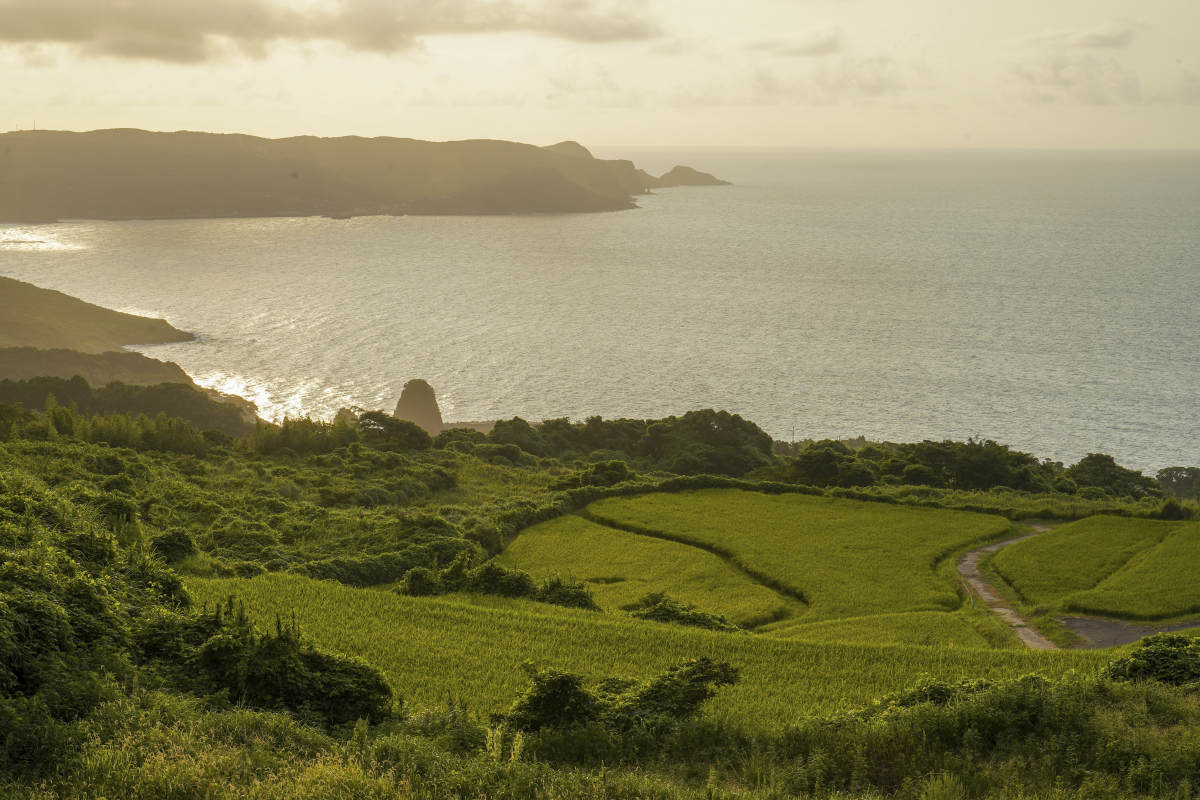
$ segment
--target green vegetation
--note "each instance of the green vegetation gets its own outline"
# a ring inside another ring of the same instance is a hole
[[[250,616],[264,626],[294,614],[301,628],[323,649],[358,655],[382,669],[410,705],[433,705],[450,696],[483,713],[501,712],[525,685],[524,661],[581,675],[591,682],[614,676],[644,680],[687,659],[703,655],[738,666],[742,677],[738,684],[722,691],[706,708],[708,714],[739,729],[768,731],[805,716],[869,704],[872,699],[907,686],[922,673],[950,682],[967,676],[1000,679],[1035,672],[1054,677],[1073,669],[1094,670],[1109,660],[1103,653],[996,651],[939,647],[820,644],[749,635],[736,635],[514,600],[494,600],[483,606],[355,588],[288,575],[264,575],[252,579],[188,580],[198,604],[212,606],[233,594],[243,601]]]
[[[1186,597],[1187,524],[1142,520],[1195,512],[1190,501],[1168,508],[1158,498],[891,485],[821,488],[708,474],[666,474],[664,464],[724,466],[731,475],[765,458],[752,424],[710,411],[667,420],[499,425],[492,435],[464,433],[437,437],[376,412],[352,420],[261,422],[240,439],[163,415],[83,414],[53,402],[36,411],[0,404],[0,796],[26,798],[358,797],[773,798],[802,795],[861,797],[1175,797],[1200,782],[1195,639],[1180,637],[1116,653],[1010,650],[981,611],[961,606],[947,555],[1005,534],[1013,517],[1124,514],[1100,521],[1174,530],[1099,585],[1133,574],[1170,544],[1154,574],[1168,592],[1155,603]],[[756,633],[730,631],[720,615],[759,625]],[[605,610],[588,610],[592,590]]]
[[[1007,547],[996,555],[993,562],[998,573],[1028,602],[1048,606],[1058,605],[1066,597],[1095,587],[1127,563],[1137,554],[1158,544],[1178,527],[1178,523],[1144,520],[1133,520],[1099,516],[1085,519]]]
[[[801,495],[770,495],[726,490],[711,490],[682,494],[651,494],[638,497],[602,500],[589,507],[587,514],[601,523],[706,548],[723,555],[749,573],[793,595],[802,597],[810,606],[805,622],[907,611],[953,611],[961,604],[954,579],[937,574],[937,564],[954,552],[972,544],[999,538],[1009,530],[1010,522],[999,517],[942,510],[908,508]]]
[[[1195,524],[1178,529],[1157,546],[1138,557],[1128,566],[1091,590],[1072,595],[1065,602],[1070,610],[1111,617],[1150,620],[1166,619],[1200,613],[1200,536],[1200,526]]]
[[[682,602],[725,616],[738,625],[754,627],[805,609],[802,603],[757,583],[716,555],[699,548],[613,529],[570,514],[524,530],[501,555],[501,563],[528,571],[538,579],[560,574],[571,576],[588,584],[599,605],[607,611],[615,611],[636,603],[640,597],[651,592],[663,592]]]
[[[1061,612],[1075,612],[1122,619],[1155,620],[1182,617],[1200,612],[1200,592],[1195,577],[1200,567],[1200,525],[1175,522],[1096,517],[1082,520],[1003,549],[992,561],[998,574],[1027,602]]]
[[[896,614],[886,614],[809,623],[802,622],[788,622],[766,628],[765,635],[798,641],[865,644],[888,644],[921,645],[942,647],[993,648],[993,641],[980,632],[978,625],[958,614],[939,612],[911,612]]]
[[[6,277],[0,277],[0,348],[31,347],[46,349],[62,348],[89,353],[118,350],[122,345],[190,341],[194,336],[174,328],[164,320],[147,318],[109,310],[55,291],[44,289]]]
[[[1117,465],[1111,455],[1089,454],[1077,464],[1065,469],[1061,463],[1040,461],[1031,454],[1016,451],[995,441],[969,439],[965,442],[952,441],[909,443],[874,443],[858,440],[851,443],[829,440],[807,442],[800,446],[776,443],[776,451],[790,458],[754,473],[760,479],[821,487],[920,486],[971,492],[1003,488],[1038,494],[1081,495],[1091,500],[1106,497],[1161,498],[1164,491],[1155,479]]]
[[[209,392],[182,383],[171,383],[148,386],[128,385],[116,381],[94,390],[81,375],[69,380],[55,377],[39,377],[20,381],[0,380],[0,404],[19,404],[29,410],[44,410],[51,401],[62,410],[54,419],[61,433],[70,437],[86,421],[92,425],[94,416],[126,415],[132,418],[142,414],[152,418],[160,414],[185,420],[200,430],[215,430],[227,436],[247,436],[253,429],[253,423],[244,418],[245,400],[238,403],[214,399]],[[23,438],[37,438],[32,428]],[[0,431],[0,441],[6,432]],[[64,416],[69,409],[74,413]]]

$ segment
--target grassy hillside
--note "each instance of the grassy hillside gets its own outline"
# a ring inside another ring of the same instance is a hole
[[[1175,522],[1097,516],[1078,521],[1005,548],[996,555],[993,563],[998,573],[1030,603],[1047,606],[1057,606],[1067,597],[1096,587],[1140,553],[1156,546],[1182,524]]]
[[[617,611],[651,592],[664,592],[679,601],[694,605],[705,612],[721,614],[737,625],[754,626],[805,612],[805,604],[760,584],[716,555],[695,547],[617,530],[572,515],[549,521],[522,532],[499,559],[507,566],[523,569],[540,579],[567,574],[588,584],[598,603],[607,611]]]
[[[351,588],[289,575],[267,575],[249,579],[188,580],[188,585],[201,604],[214,605],[232,595],[244,601],[252,616],[265,625],[294,614],[302,629],[324,647],[337,652],[361,656],[383,669],[406,700],[421,706],[455,698],[484,713],[506,708],[526,682],[519,667],[524,660],[583,674],[594,680],[609,676],[646,677],[688,657],[706,656],[731,662],[742,669],[742,681],[711,702],[710,714],[747,730],[779,728],[805,714],[820,714],[869,703],[874,697],[906,687],[920,674],[944,681],[968,677],[1005,678],[1033,672],[1058,676],[1072,669],[1091,672],[1107,661],[1108,655],[1072,652],[1031,652],[843,644],[817,644],[750,635],[716,633],[630,619],[622,616],[557,608],[520,601],[491,601],[483,607],[439,599],[401,597],[387,591]]]
[[[802,618],[805,622],[897,612],[954,610],[961,605],[954,577],[936,574],[937,562],[967,545],[1001,537],[1011,526],[1001,517],[936,509],[906,508],[865,502],[798,495],[772,496],[732,490],[708,490],[671,495],[661,494],[603,500],[589,506],[587,513],[601,523],[708,548],[732,558],[738,565],[760,578],[803,596],[812,609]]]
[[[9,278],[0,277],[0,347],[33,347],[45,349],[63,348],[88,353],[118,350],[124,345],[192,341],[194,335],[175,329],[166,320],[146,318],[105,309],[59,292],[45,289]]]

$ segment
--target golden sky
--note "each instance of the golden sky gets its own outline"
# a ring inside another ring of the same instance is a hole
[[[1200,0],[569,0],[0,0],[0,129],[39,127],[76,130],[117,127],[250,133],[272,137],[296,135],[385,135],[429,139],[500,138],[544,144],[572,138],[591,145],[1166,148],[1200,148]]]

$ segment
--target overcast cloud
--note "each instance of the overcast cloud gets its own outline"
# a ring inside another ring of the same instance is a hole
[[[950,0],[332,0],[0,0],[0,128],[39,127],[82,130],[110,127],[231,131],[261,135],[387,135],[439,140],[490,137],[547,144],[571,138],[588,144],[939,147],[1200,147],[1200,0],[1013,0],[981,4]]]
[[[257,0],[0,0],[0,42],[31,44],[68,44],[95,55],[189,63],[225,54],[228,44],[248,55],[263,57],[269,45],[284,41],[332,40],[352,49],[388,53],[412,48],[418,37],[431,35],[526,31],[582,42],[602,42],[649,39],[661,34],[645,3],[637,0],[381,0],[345,0],[307,7]]]

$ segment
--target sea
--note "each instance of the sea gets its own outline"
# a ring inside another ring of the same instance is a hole
[[[778,440],[858,437],[894,441],[987,438],[1069,465],[1091,451],[1107,453],[1137,470],[1200,465],[1200,152],[597,148],[599,157],[631,159],[655,175],[682,163],[733,182],[733,186],[673,188],[639,198],[637,210],[585,215],[230,219],[165,221],[71,221],[45,226],[0,225],[0,273],[122,311],[158,317],[198,336],[195,342],[131,347],[151,357],[177,362],[200,384],[249,397],[267,419],[308,416],[330,419],[342,407],[392,410],[406,381],[421,377],[434,386],[446,421],[607,417],[658,418],[704,408],[724,409],[753,421]]]

